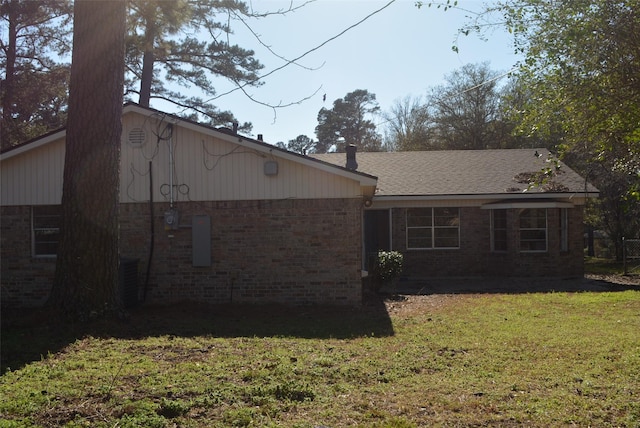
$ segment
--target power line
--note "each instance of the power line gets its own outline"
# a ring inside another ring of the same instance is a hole
[[[308,50],[297,57],[287,61],[286,63],[251,81],[237,86],[237,87],[210,99],[207,101],[212,101],[236,91],[241,90],[246,86],[254,84],[275,73],[276,72],[281,70],[292,64],[296,64],[298,60],[299,60],[313,52],[318,50],[327,44],[335,40],[351,30],[387,8],[398,0],[391,0],[380,8],[370,13],[360,20],[316,46]]]

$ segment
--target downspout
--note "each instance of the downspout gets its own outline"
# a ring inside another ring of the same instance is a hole
[[[152,161],[149,161],[149,168],[150,198],[149,202],[150,216],[150,245],[147,263],[146,272],[146,277],[144,286],[143,297],[143,302],[146,301],[148,287],[150,276],[151,265],[153,256],[155,239],[154,212],[153,186],[152,169]]]
[[[170,184],[169,182],[170,190],[170,208],[174,209],[174,182],[173,184],[174,176],[175,162],[174,158],[173,137],[173,126],[170,122],[167,126],[170,132],[168,145],[169,151],[169,172],[170,176],[169,178]]]

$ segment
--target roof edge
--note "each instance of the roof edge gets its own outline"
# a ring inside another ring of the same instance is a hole
[[[347,169],[338,165],[293,152],[244,135],[231,132],[200,123],[149,107],[145,107],[133,102],[126,102],[123,106],[122,116],[131,112],[143,115],[154,114],[160,114],[171,118],[172,123],[195,131],[214,136],[219,139],[264,153],[273,155],[333,174],[358,181],[361,186],[376,186],[378,178],[366,173]],[[6,150],[0,154],[0,161],[5,160],[45,145],[66,136],[66,127],[48,133]]]
[[[59,139],[65,135],[66,135],[66,128],[60,128],[62,129],[55,130],[36,138],[10,148],[0,153],[0,161],[5,160],[48,144]]]
[[[219,139],[270,155],[275,155],[285,159],[318,169],[347,178],[356,180],[363,186],[376,186],[378,178],[372,175],[363,172],[350,170],[335,164],[317,159],[281,148],[271,144],[240,134],[206,125],[168,113],[138,105],[134,103],[128,103],[123,109],[123,114],[130,112],[136,112],[140,114],[144,114],[148,112],[163,114],[171,118],[174,125],[178,125],[191,130],[214,136]]]
[[[599,197],[599,192],[590,192],[555,193],[527,193],[515,194],[507,193],[485,194],[452,194],[430,195],[392,195],[388,196],[382,195],[375,195],[373,200],[384,201],[416,201],[439,200],[456,200],[460,199],[475,200],[498,199],[503,201],[507,195],[511,199],[521,200],[542,199],[578,199],[595,198]]]

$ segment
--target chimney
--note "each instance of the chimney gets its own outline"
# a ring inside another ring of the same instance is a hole
[[[354,171],[357,170],[358,166],[356,159],[356,156],[357,146],[351,144],[346,147],[346,163],[345,167],[350,170]]]

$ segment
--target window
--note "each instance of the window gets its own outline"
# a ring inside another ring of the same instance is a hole
[[[568,209],[564,208],[559,208],[560,222],[559,237],[560,247],[560,251],[565,252],[569,250],[568,239]]]
[[[534,209],[522,209],[519,213],[520,250],[521,252],[543,252],[547,251],[547,210],[542,208],[536,208]]]
[[[407,210],[407,249],[459,248],[459,208],[414,208]]]
[[[54,206],[34,206],[32,209],[32,231],[33,255],[38,256],[51,257],[56,256],[59,239],[59,232],[61,216],[61,205]]]
[[[507,209],[494,209],[489,212],[491,212],[491,251],[498,252],[502,252],[507,251]]]

